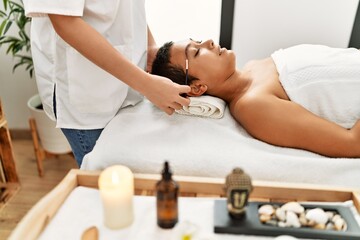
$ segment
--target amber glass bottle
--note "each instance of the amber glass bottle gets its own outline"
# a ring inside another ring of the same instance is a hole
[[[172,179],[172,173],[169,166],[167,160],[164,165],[164,168],[162,172],[162,179],[156,183],[157,217],[157,223],[159,227],[164,228],[173,228],[178,220],[178,195],[179,187],[177,183]]]

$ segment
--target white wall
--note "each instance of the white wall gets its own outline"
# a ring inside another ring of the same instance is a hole
[[[22,69],[17,69],[15,73],[12,73],[13,61],[12,57],[8,55],[5,55],[5,50],[1,48],[0,53],[0,95],[4,109],[9,128],[14,129],[24,129],[29,128],[28,123],[28,119],[30,115],[27,107],[26,106],[28,99],[37,92],[35,81],[35,79],[30,79],[27,72]]]
[[[29,98],[37,92],[35,78],[31,79],[28,73],[24,69],[23,67],[19,67],[13,74],[12,69],[15,62],[12,55],[6,55],[6,45],[3,45],[0,49],[0,98],[1,98],[9,128],[14,129],[29,129],[28,119],[30,115],[29,111],[26,105]],[[17,30],[16,26],[14,25],[10,28],[10,32],[16,34]],[[0,3],[0,9],[3,10],[3,5],[4,4]]]
[[[249,60],[262,58],[266,57],[279,48],[283,48],[302,43],[322,44],[334,47],[347,47],[351,34],[353,24],[359,0],[235,0],[235,13],[233,31],[232,48],[235,52],[237,56],[237,66],[241,67]]]
[[[148,24],[153,34],[156,41],[159,46],[168,41],[175,41],[187,39],[191,37],[196,40],[201,40],[212,39],[216,42],[219,42],[221,13],[221,0],[146,0],[146,7]]]

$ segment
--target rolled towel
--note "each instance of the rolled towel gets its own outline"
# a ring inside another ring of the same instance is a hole
[[[223,117],[225,108],[227,103],[223,100],[219,98],[211,96],[205,96],[193,97],[189,97],[190,101],[190,102],[189,106],[183,106],[183,109],[177,110],[176,109],[176,113],[184,115],[190,115],[202,117],[216,118],[218,119]]]

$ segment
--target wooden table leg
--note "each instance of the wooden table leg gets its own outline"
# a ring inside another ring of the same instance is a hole
[[[31,118],[30,117],[29,121],[31,132],[34,148],[35,155],[37,162],[37,167],[39,176],[42,177],[44,173],[43,166],[43,161],[45,158],[45,151],[40,144],[39,141],[35,119]]]

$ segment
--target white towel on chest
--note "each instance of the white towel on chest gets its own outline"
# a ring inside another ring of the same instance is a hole
[[[272,56],[278,70],[280,81],[291,101],[298,103],[311,112],[330,121],[334,122],[346,128],[351,128],[356,121],[360,119],[360,51],[354,48],[343,49],[339,48],[334,48],[318,45],[306,45],[304,44],[281,50],[276,51]]]
[[[219,98],[211,96],[201,96],[197,97],[189,97],[190,101],[190,102],[189,106],[184,106],[183,109],[177,110],[176,109],[176,113],[184,115],[190,115],[203,117],[216,118],[222,118],[224,114],[224,111],[226,106],[226,102],[223,100]]]

